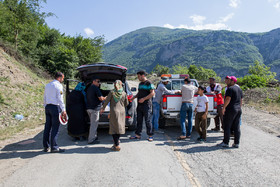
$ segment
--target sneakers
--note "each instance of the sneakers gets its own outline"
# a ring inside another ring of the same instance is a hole
[[[219,144],[216,145],[224,148],[228,148],[229,146],[229,145],[223,142]]]
[[[235,148],[239,148],[239,144],[232,144],[232,147]]]
[[[201,137],[197,138],[197,141],[200,143],[206,142],[206,139],[205,139]]]
[[[88,144],[99,144],[101,142],[97,139],[99,138],[97,138],[92,141],[88,142]]]
[[[53,149],[52,148],[51,153],[62,153],[66,151],[63,149],[57,148],[59,149]]]

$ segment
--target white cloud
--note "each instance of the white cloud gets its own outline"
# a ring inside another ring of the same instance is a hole
[[[206,18],[206,17],[198,15],[193,15],[189,17],[193,20],[193,21],[195,25],[199,25],[203,24],[203,22]]]
[[[223,22],[224,23],[233,18],[234,14],[235,13],[231,13],[227,15],[228,16],[222,17],[219,21],[219,22]]]
[[[229,6],[233,8],[237,8],[240,3],[240,0],[230,0]]]
[[[229,26],[227,25],[226,24],[227,21],[233,18],[234,14],[232,13],[224,17],[222,17],[215,23],[209,23],[205,24],[203,23],[206,19],[206,17],[198,15],[194,15],[190,16],[190,20],[191,18],[193,22],[193,25],[192,26],[184,24],[182,24],[178,26],[177,27],[169,24],[165,24],[164,27],[172,29],[179,28],[189,29],[194,30],[231,30]]]
[[[280,0],[268,0],[268,2],[273,4],[273,7],[277,9],[278,10],[280,10]]]
[[[93,30],[89,28],[85,28],[84,31],[88,37],[90,37],[94,35],[94,31]]]
[[[166,24],[162,27],[165,27],[171,29],[175,29],[175,27],[169,24]]]

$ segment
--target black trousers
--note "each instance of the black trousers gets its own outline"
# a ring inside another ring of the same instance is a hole
[[[55,105],[48,104],[47,106],[46,104],[45,111],[46,119],[43,137],[43,146],[46,148],[51,147],[51,149],[58,149],[57,141],[60,123],[59,120],[59,113],[61,110],[59,106]]]
[[[143,118],[144,118],[146,126],[147,135],[150,136],[154,135],[153,134],[152,123],[152,105],[143,103],[138,103],[137,110],[137,128],[135,134],[141,136],[143,125]]]
[[[226,110],[224,117],[224,138],[223,142],[227,144],[228,144],[230,139],[231,129],[234,131],[234,142],[235,144],[239,144],[240,140],[240,134],[241,136],[240,128],[240,124],[239,126],[240,120],[240,118],[242,113],[241,109],[237,110]]]
[[[114,141],[114,145],[117,146],[119,145],[120,134],[113,134],[112,136]]]

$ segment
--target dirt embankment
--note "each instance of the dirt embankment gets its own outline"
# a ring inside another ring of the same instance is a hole
[[[4,50],[0,48],[0,131],[1,139],[6,138],[3,136],[9,136],[8,128],[11,131],[19,131],[25,127],[31,124],[37,123],[43,120],[43,96],[45,81],[39,77],[29,69],[4,52]],[[14,118],[16,114],[21,114],[25,117],[23,121],[18,121]]]

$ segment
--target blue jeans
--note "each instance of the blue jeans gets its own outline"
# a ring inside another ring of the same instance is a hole
[[[153,110],[152,123],[154,130],[158,130],[159,122],[160,108],[160,104],[156,103],[158,102],[153,102]]]
[[[192,127],[193,113],[193,104],[191,103],[182,103],[180,113],[180,119],[182,134],[182,136],[190,136],[192,131]],[[188,115],[188,126],[187,130],[188,130],[186,133],[186,125],[185,123],[186,115]]]

